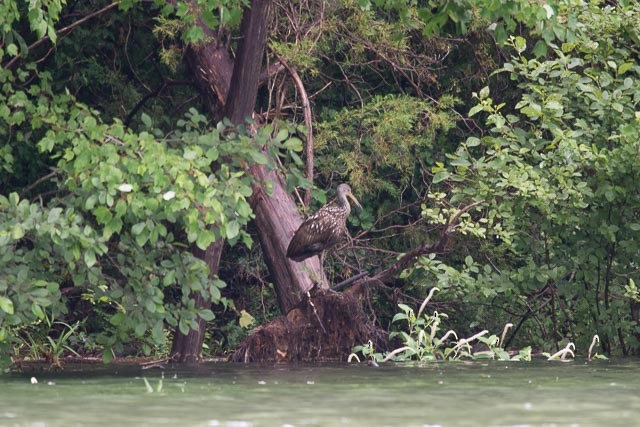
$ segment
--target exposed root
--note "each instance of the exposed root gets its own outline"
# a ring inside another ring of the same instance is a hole
[[[368,324],[367,319],[362,309],[360,301],[352,295],[323,290],[313,289],[297,306],[286,315],[256,329],[229,359],[239,362],[281,362],[346,360],[354,347],[370,340],[379,348],[386,345],[386,332]]]

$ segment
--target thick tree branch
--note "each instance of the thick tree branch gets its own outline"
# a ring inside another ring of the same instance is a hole
[[[250,13],[245,10],[241,25],[242,38],[238,49],[238,56],[234,62],[234,64],[225,111],[226,116],[236,125],[242,124],[246,118],[250,117],[255,107],[260,76],[262,69],[264,50],[266,45],[267,33],[266,17],[269,13],[270,5],[270,0],[252,0]]]

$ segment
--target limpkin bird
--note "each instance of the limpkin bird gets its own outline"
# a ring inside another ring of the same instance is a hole
[[[360,204],[353,194],[349,185],[344,183],[339,185],[336,192],[337,196],[334,201],[323,206],[300,225],[288,246],[287,257],[295,261],[300,262],[315,255],[321,254],[321,265],[324,251],[330,249],[343,238],[348,236],[346,221],[351,211],[351,207],[347,198],[351,198],[356,205],[361,208]]]

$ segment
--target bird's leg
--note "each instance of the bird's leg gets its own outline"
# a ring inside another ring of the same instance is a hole
[[[329,286],[328,280],[326,276],[326,272],[324,268],[325,251],[324,250],[320,252],[319,257],[320,267],[322,276],[321,280],[325,281],[327,286]]]
[[[313,310],[315,316],[317,320],[319,325],[325,334],[327,333],[327,332],[318,314],[316,307],[312,301],[312,299],[309,291],[308,290],[306,294],[308,298],[308,301]]]

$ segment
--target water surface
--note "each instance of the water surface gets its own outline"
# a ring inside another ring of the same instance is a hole
[[[417,365],[384,365],[379,368],[362,365],[251,366],[228,364],[207,364],[199,366],[168,366],[164,369],[143,370],[139,367],[103,366],[69,367],[62,373],[40,372],[0,376],[0,426],[225,426],[229,427],[292,426],[549,426],[640,426],[640,363],[634,360],[621,362],[606,361],[540,362],[448,362]],[[38,384],[31,384],[31,376],[37,377]]]

